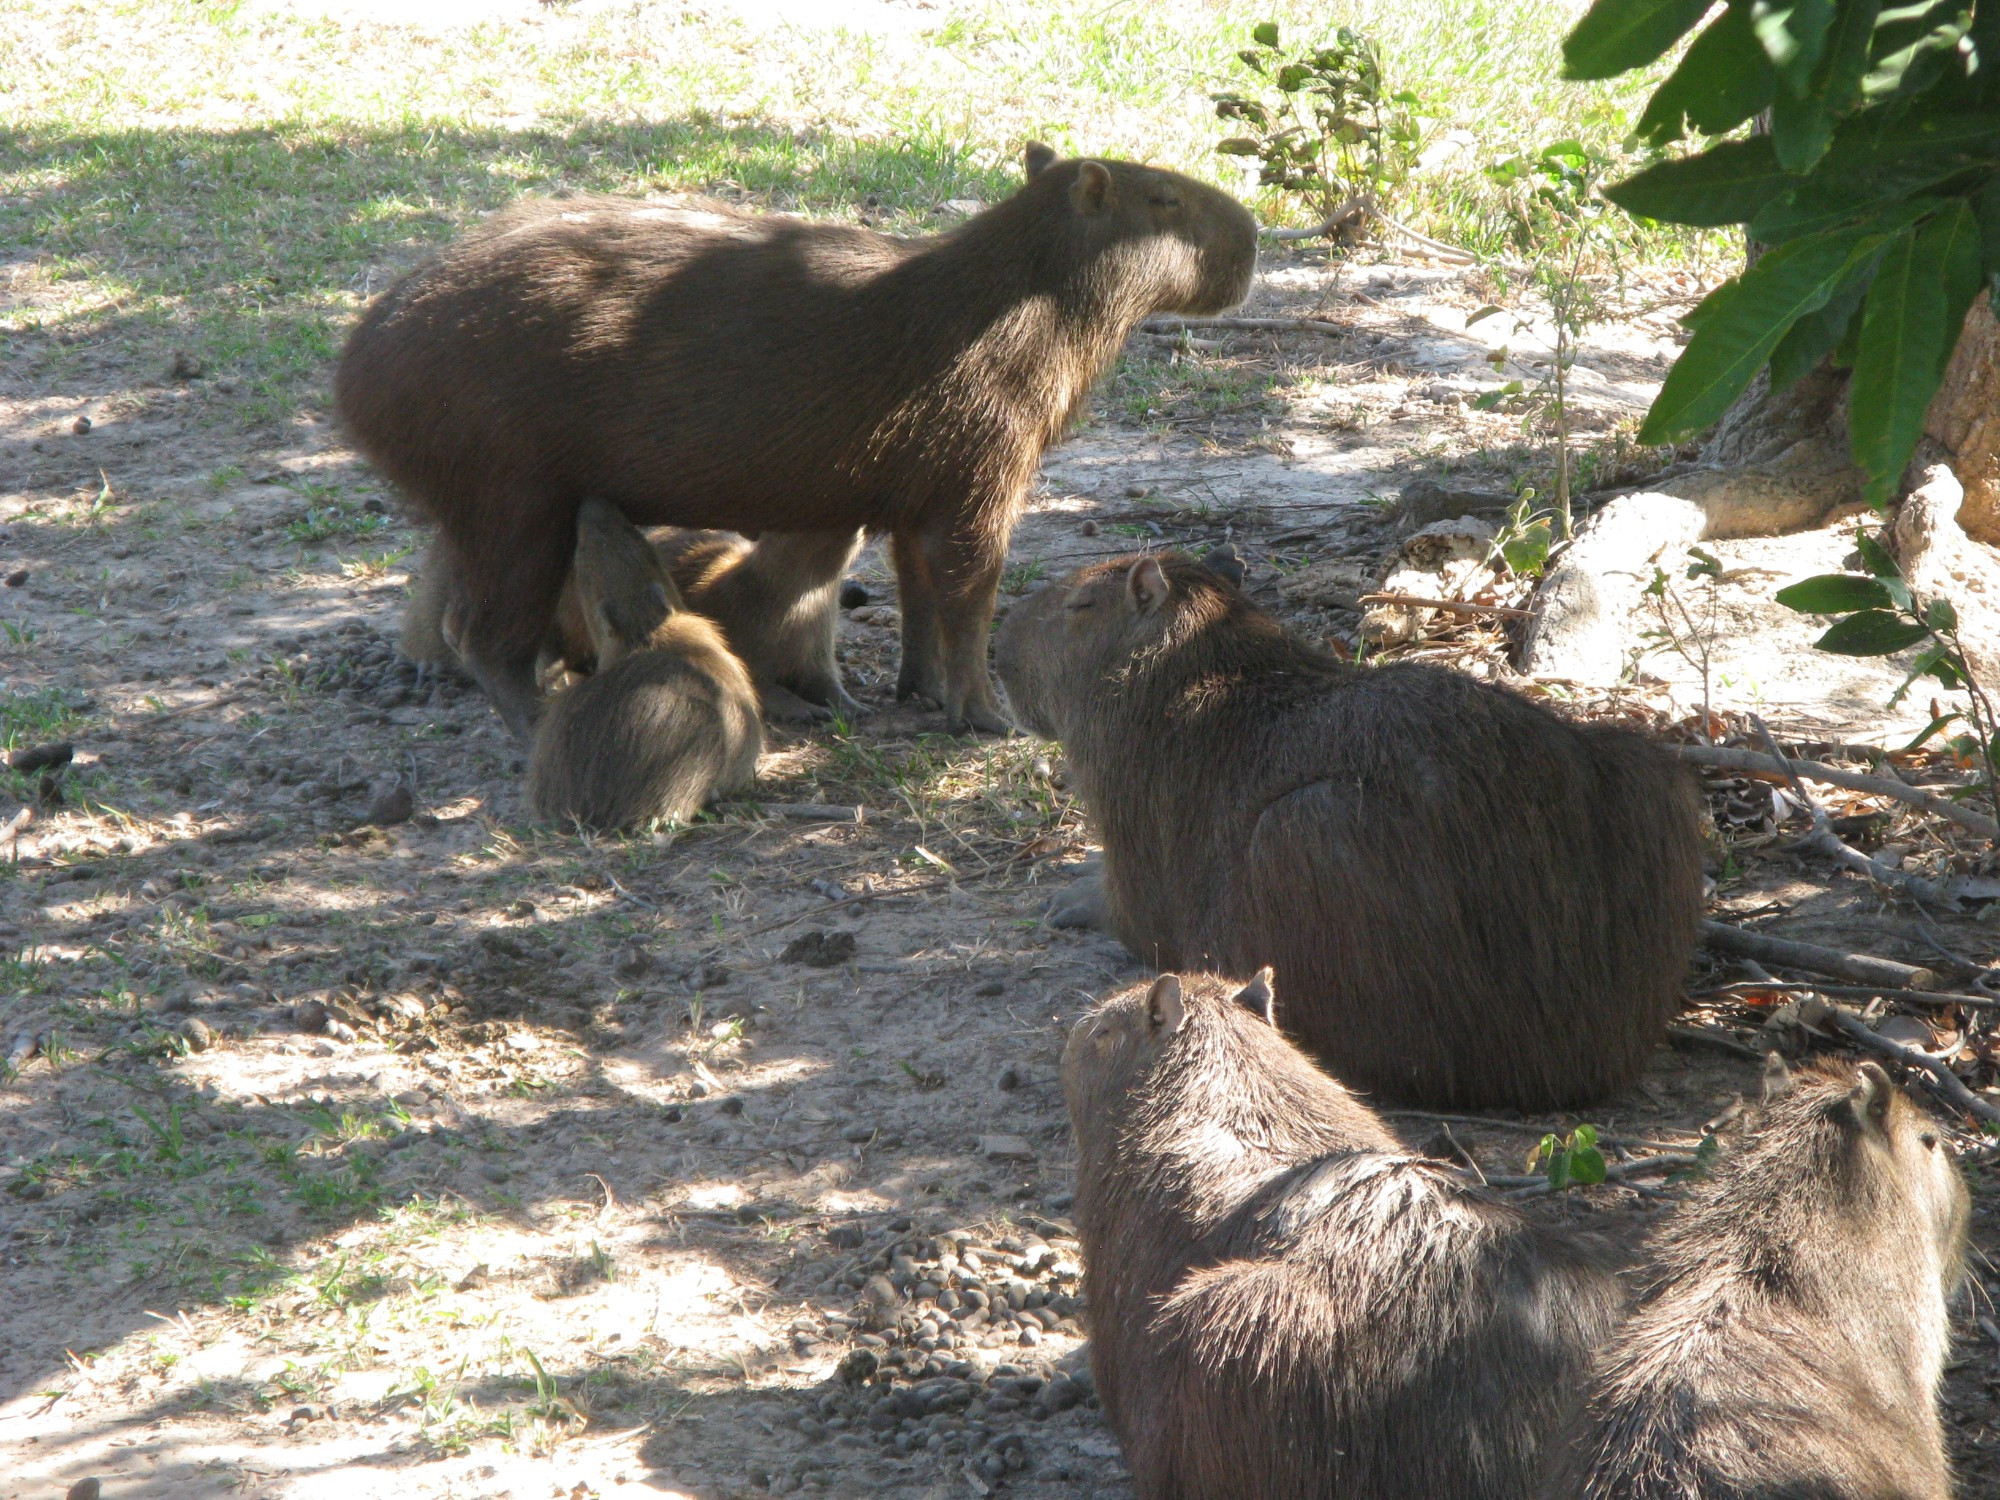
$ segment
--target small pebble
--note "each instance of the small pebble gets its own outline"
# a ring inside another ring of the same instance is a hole
[[[94,1477],[78,1480],[67,1488],[64,1500],[100,1500],[101,1490],[101,1481]]]
[[[1086,519],[1080,524],[1080,534],[1085,537],[1096,537],[1099,533],[1099,527],[1097,521]]]
[[[212,1028],[199,1017],[189,1016],[179,1024],[178,1030],[191,1052],[200,1052],[208,1050],[215,1040],[215,1034]]]
[[[371,802],[365,822],[378,827],[387,827],[407,821],[415,811],[414,794],[408,783],[399,780],[378,793]]]
[[[78,435],[87,434],[93,429],[92,419],[86,415],[79,415],[72,424],[72,432]]]

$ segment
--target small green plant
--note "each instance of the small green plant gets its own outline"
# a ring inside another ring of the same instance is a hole
[[[1016,596],[1026,594],[1032,586],[1046,579],[1047,565],[1041,559],[1008,567],[1003,575],[1002,588],[1007,594]]]
[[[1538,578],[1545,571],[1553,541],[1552,526],[1554,511],[1536,507],[1536,490],[1526,486],[1508,510],[1491,543],[1494,552],[1515,577]]]
[[[1486,411],[1516,397],[1523,402],[1529,427],[1545,419],[1553,428],[1556,452],[1556,511],[1564,538],[1571,534],[1572,459],[1570,438],[1569,377],[1581,333],[1600,313],[1599,300],[1582,270],[1595,253],[1617,254],[1617,239],[1611,231],[1610,208],[1597,189],[1610,160],[1575,139],[1564,139],[1534,152],[1517,154],[1487,168],[1487,176],[1510,196],[1520,246],[1533,257],[1527,278],[1548,310],[1553,330],[1549,371],[1531,385],[1517,378],[1477,397],[1472,405]],[[1466,327],[1503,311],[1490,305],[1473,314]],[[1509,351],[1504,345],[1488,358],[1497,371],[1504,366]],[[1514,336],[1533,331],[1533,323],[1516,317]]]
[[[1529,1171],[1543,1171],[1552,1191],[1560,1191],[1571,1185],[1593,1185],[1606,1181],[1606,1163],[1597,1143],[1596,1127],[1581,1123],[1565,1137],[1552,1133],[1544,1135],[1532,1153],[1528,1165]]]
[[[1684,594],[1663,568],[1655,567],[1652,581],[1644,592],[1657,617],[1658,626],[1641,632],[1641,638],[1652,642],[1655,649],[1670,650],[1698,672],[1701,680],[1703,736],[1707,736],[1710,717],[1712,646],[1715,637],[1719,598],[1716,587],[1722,577],[1720,560],[1699,547],[1689,547],[1684,582],[1699,589],[1700,599],[1692,610]]]
[[[1919,678],[1928,676],[1948,689],[1966,692],[1966,710],[1939,713],[1910,744],[1914,749],[1963,718],[1969,731],[1949,741],[1960,759],[1977,764],[1990,789],[1994,783],[1994,709],[1985,687],[1976,680],[1960,639],[1955,609],[1947,599],[1917,600],[1887,549],[1863,531],[1854,537],[1861,570],[1812,576],[1777,591],[1776,601],[1801,613],[1840,616],[1815,643],[1817,650],[1857,657],[1886,656],[1921,646],[1905,678],[1888,701],[1895,708]]]
[[[1341,26],[1328,43],[1290,57],[1280,45],[1278,24],[1267,21],[1252,27],[1252,46],[1237,54],[1264,86],[1254,92],[1228,91],[1213,96],[1218,119],[1240,121],[1250,133],[1225,139],[1215,147],[1220,154],[1258,159],[1260,184],[1303,197],[1319,215],[1324,233],[1340,233],[1352,243],[1371,215],[1386,213],[1385,199],[1406,177],[1420,145],[1415,93],[1387,90],[1379,50],[1369,36]]]
[[[360,511],[334,503],[325,505],[309,505],[303,516],[288,523],[285,529],[287,537],[299,544],[311,544],[342,536],[364,537],[382,530],[391,523],[388,515]]]

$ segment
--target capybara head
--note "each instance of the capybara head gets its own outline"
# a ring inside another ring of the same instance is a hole
[[[1776,1077],[1749,1149],[1724,1159],[1712,1182],[1668,1233],[1669,1241],[1687,1238],[1712,1248],[1717,1234],[1730,1241],[1745,1233],[1803,1244],[1828,1238],[1827,1216],[1862,1240],[1879,1243],[1885,1234],[1907,1234],[1938,1250],[1946,1292],[1955,1286],[1962,1271],[1970,1201],[1962,1176],[1934,1122],[1897,1087],[1880,1065],[1870,1061],[1854,1066],[1829,1066]]]
[[[1073,254],[1110,274],[1107,284],[1146,287],[1153,295],[1148,310],[1206,316],[1236,305],[1248,295],[1255,268],[1258,235],[1254,218],[1240,203],[1221,190],[1166,169],[1115,160],[1060,159],[1046,146],[1031,142],[1024,153],[1028,179],[1023,195],[1071,218]]]
[[[1266,967],[1247,983],[1206,975],[1165,974],[1110,997],[1073,1027],[1062,1058],[1061,1079],[1083,1162],[1079,1178],[1079,1200],[1100,1182],[1114,1156],[1131,1165],[1156,1150],[1206,1164],[1199,1195],[1206,1197],[1258,1162],[1307,1160],[1326,1152],[1363,1146],[1394,1148],[1394,1138],[1348,1090],[1316,1066],[1277,1029],[1274,973]]]
[[[600,672],[612,665],[624,654],[644,647],[669,617],[683,605],[652,543],[612,504],[596,498],[586,500],[578,513],[573,573],[578,602]]]
[[[1122,557],[1091,565],[1028,596],[1011,608],[996,641],[996,667],[1016,718],[1046,737],[1065,738],[1067,715],[1088,710],[1107,682],[1129,670],[1136,658],[1166,656],[1198,648],[1204,638],[1247,633],[1279,643],[1284,631],[1222,576],[1182,553]]]

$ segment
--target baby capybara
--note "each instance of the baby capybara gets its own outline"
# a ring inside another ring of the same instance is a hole
[[[1167,975],[1110,999],[1072,1029],[1061,1077],[1079,1149],[1076,1201],[1096,1386],[1142,1500],[1519,1500],[1533,1493],[1551,1428],[1559,1425],[1623,1304],[1614,1279],[1584,1247],[1534,1223],[1440,1164],[1412,1156],[1356,1096],[1315,1068],[1271,1023],[1268,974],[1249,983]]]
[[[753,782],[763,740],[755,687],[710,620],[678,607],[678,600],[651,544],[612,506],[594,499],[583,504],[576,521],[575,578],[580,605],[593,642],[597,671],[552,698],[537,727],[526,779],[530,801],[542,818],[605,830],[626,830],[654,820],[688,820],[713,798],[745,789]]]
[[[865,712],[841,685],[835,652],[838,594],[843,573],[863,543],[865,533],[767,533],[753,541],[728,532],[659,528],[652,541],[685,607],[715,622],[756,683],[766,715],[800,723]],[[403,615],[399,651],[409,659],[426,665],[458,660],[446,640],[446,619],[455,583],[443,558],[433,547],[413,579]],[[565,584],[542,649],[542,659],[585,675],[595,668],[595,650],[572,574]]]
[[[497,215],[383,293],[355,326],[336,376],[336,399],[356,444],[439,528],[468,601],[461,643],[468,667],[518,733],[535,714],[534,660],[562,584],[576,509],[586,496],[607,497],[635,522],[761,531],[873,528],[891,535],[904,619],[899,695],[935,698],[953,728],[1005,729],[984,665],[988,628],[1010,529],[1043,450],[1061,434],[1138,321],[1156,312],[1218,312],[1247,295],[1255,261],[1255,221],[1227,194],[1172,172],[1120,161],[1057,160],[1046,147],[1029,147],[1026,186],[946,234],[905,240],[852,226],[604,198],[526,203]]]
[[[1935,1127],[1874,1062],[1804,1073],[1770,1104],[1748,1149],[1726,1156],[1669,1219],[1653,1247],[1646,1299],[1603,1354],[1582,1419],[1558,1450],[1543,1500],[1947,1500],[1952,1491],[1935,1397],[1949,1341],[1946,1300],[1961,1272],[1968,1208],[1967,1191]]]
[[[1017,713],[1063,743],[1075,785],[1103,845],[1103,922],[1146,963],[1242,975],[1271,963],[1290,998],[1285,1027],[1351,1086],[1420,1105],[1545,1110],[1600,1098],[1630,1082],[1678,1006],[1681,977],[1695,940],[1702,893],[1696,796],[1688,778],[1659,748],[1624,730],[1571,723],[1511,692],[1421,664],[1357,668],[1295,638],[1209,569],[1178,555],[1098,563],[1014,606],[999,640],[998,669]]]

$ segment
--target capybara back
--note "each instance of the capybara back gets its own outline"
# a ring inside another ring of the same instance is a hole
[[[1217,575],[1185,558],[1145,558],[1095,565],[1015,606],[999,639],[999,671],[1017,713],[1063,742],[1080,795],[1103,844],[1107,924],[1145,962],[1243,975],[1271,963],[1290,997],[1286,1029],[1354,1086],[1408,1102],[1448,1107],[1555,1108],[1604,1097],[1629,1083],[1679,1005],[1680,980],[1697,932],[1701,894],[1697,799],[1689,779],[1660,749],[1621,729],[1572,724],[1512,692],[1428,665],[1353,668],[1295,639]]]

